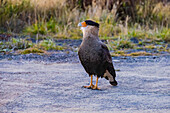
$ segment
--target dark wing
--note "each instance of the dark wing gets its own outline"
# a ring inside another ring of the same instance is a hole
[[[78,53],[79,59],[86,72],[90,75],[94,74],[91,72],[93,72],[91,67],[93,67],[91,64],[90,66],[88,61],[90,60],[88,58],[90,57],[84,52],[84,48],[82,48],[80,47],[78,51]]]
[[[107,47],[104,43],[101,43],[103,55],[103,60],[107,61],[106,62],[107,67],[106,68],[113,77],[116,77],[115,69],[114,69],[112,61],[112,58]]]
[[[104,43],[101,43],[102,51],[104,56],[102,57],[105,58],[104,61],[105,59],[107,63],[112,63],[112,58],[107,47]]]

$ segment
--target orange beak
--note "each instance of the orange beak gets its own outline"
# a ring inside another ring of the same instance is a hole
[[[86,27],[87,26],[86,22],[82,22],[77,25],[80,27]]]

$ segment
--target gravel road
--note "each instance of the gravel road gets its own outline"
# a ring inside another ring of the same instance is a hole
[[[65,113],[131,113],[170,113],[170,56],[151,57],[117,57],[113,58],[114,65],[117,71],[117,76],[118,86],[114,87],[110,85],[106,79],[99,79],[99,87],[102,90],[96,90],[86,89],[81,86],[85,85],[89,85],[90,79],[78,61],[78,59],[75,54],[75,56],[70,58],[73,60],[62,61],[54,60],[55,59],[46,61],[47,60],[39,60],[32,58],[34,60],[28,60],[18,56],[14,56],[14,58],[1,58],[0,63],[0,113],[56,113],[60,112]],[[96,78],[94,76],[94,83]]]

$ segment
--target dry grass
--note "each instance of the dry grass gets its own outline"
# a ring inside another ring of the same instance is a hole
[[[112,56],[134,56],[132,57],[139,56],[151,56],[152,54],[144,51],[142,52],[134,52],[127,54],[123,52],[119,53],[111,53]]]
[[[66,1],[67,0],[24,0],[26,1],[30,1],[31,5],[36,6],[37,9],[41,9],[46,10],[57,7],[61,7],[64,6],[64,5]],[[7,0],[10,1],[14,4],[19,4],[23,2],[23,0]]]
[[[96,22],[100,23],[100,27],[99,36],[103,39],[109,39],[111,43],[109,43],[112,50],[118,49],[131,48],[136,47],[129,41],[131,37],[135,37],[141,40],[141,46],[145,40],[150,39],[152,42],[156,40],[161,40],[165,42],[170,42],[170,5],[168,4],[164,5],[163,3],[155,4],[149,4],[150,2],[144,6],[140,4],[136,5],[137,11],[136,15],[138,20],[134,21],[130,21],[133,19],[130,16],[126,17],[125,21],[115,21],[117,17],[116,16],[117,7],[113,6],[112,10],[108,10],[107,8],[102,8],[103,4],[106,0],[102,0],[98,1],[98,4],[94,4],[85,8],[83,11],[78,5],[80,4],[74,4],[71,2],[76,0],[70,0],[69,5],[67,0],[7,0],[7,4],[1,2],[0,11],[0,31],[7,32],[18,33],[22,33],[30,35],[37,38],[37,40],[43,37],[63,38],[80,39],[82,36],[80,29],[77,26],[78,23],[87,19],[91,19],[96,21]],[[117,39],[114,44],[112,40],[114,40]],[[154,6],[151,9],[150,6]]]
[[[2,19],[0,23],[2,25],[9,31],[13,31],[15,32],[22,31],[21,29],[19,30],[15,28],[19,26],[26,28],[24,27],[29,26],[30,26],[34,24],[45,24],[51,19],[55,20],[56,28],[56,32],[58,29],[58,35],[69,37],[74,34],[75,31],[73,30],[69,33],[68,33],[70,29],[76,29],[77,27],[77,23],[86,19],[92,19],[100,23],[101,25],[100,36],[105,37],[110,37],[118,33],[115,29],[117,24],[115,21],[116,19],[116,15],[117,7],[115,6],[114,5],[111,11],[102,8],[103,5],[105,0],[103,1],[98,1],[98,3],[88,7],[85,11],[81,11],[75,4],[75,7],[71,9],[68,7],[72,5],[73,4],[68,4],[68,0],[7,0],[9,5],[2,5],[2,9],[3,7],[5,11],[6,12],[0,11],[2,14],[0,17]],[[169,26],[170,20],[170,5],[164,5],[160,3],[154,6],[150,12],[149,8],[149,4],[147,9],[147,6],[137,5],[138,11],[137,15],[141,22],[145,20],[145,26],[150,28],[152,22],[152,28],[154,29],[162,25],[167,24],[164,26]],[[118,26],[123,34],[126,35],[128,30],[127,30],[129,25],[131,25],[131,23],[129,23],[131,19],[130,17],[127,17],[124,25],[120,22]],[[148,13],[150,13],[151,17],[147,18]],[[9,1],[11,1],[13,5],[11,5]]]

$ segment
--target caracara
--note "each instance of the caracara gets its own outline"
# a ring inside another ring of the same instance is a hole
[[[114,86],[118,85],[117,84],[117,82],[115,79],[116,75],[115,70],[112,63],[112,59],[108,49],[106,45],[103,43],[101,41],[98,36],[99,28],[99,24],[91,20],[87,20],[78,24],[79,28],[80,26],[83,33],[83,37],[82,42],[79,48],[78,52],[79,58],[85,70],[89,75],[91,77],[91,81],[89,86],[84,86],[85,88],[98,89],[98,79],[99,77],[103,78],[103,77],[109,80],[110,84]],[[96,83],[97,84],[93,85],[92,80],[93,82],[93,75],[97,75]]]

